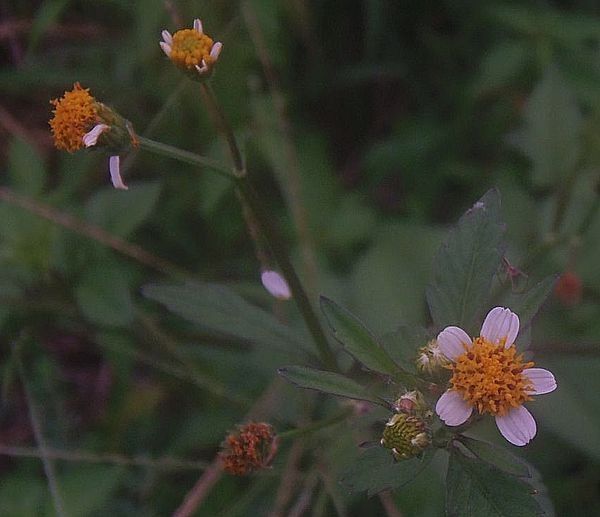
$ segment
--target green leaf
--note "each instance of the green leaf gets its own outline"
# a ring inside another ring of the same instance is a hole
[[[160,193],[160,184],[156,182],[138,182],[129,184],[129,190],[125,192],[111,188],[104,188],[97,192],[86,204],[86,216],[89,221],[120,237],[127,237],[143,223],[154,210]]]
[[[141,290],[145,296],[166,306],[169,310],[187,320],[219,333],[237,338],[243,341],[273,347],[282,348],[292,352],[302,349],[313,352],[312,341],[297,331],[280,323],[274,316],[262,309],[249,303],[228,287],[222,285],[196,282],[190,282],[183,285],[161,284],[147,285]]]
[[[108,262],[103,262],[85,270],[75,290],[75,297],[82,312],[89,320],[100,325],[115,326],[126,326],[133,320],[133,303],[125,274],[117,267],[112,265]]]
[[[501,88],[505,86],[516,79],[518,75],[527,63],[529,56],[529,48],[521,42],[508,41],[510,42],[500,44],[489,51],[485,56],[479,68],[480,72],[475,86],[476,92],[480,95],[493,90]]]
[[[531,94],[524,113],[525,122],[521,131],[514,135],[512,142],[529,157],[533,164],[532,181],[539,186],[549,186],[561,181],[574,172],[581,150],[581,133],[583,122],[575,97],[556,67],[551,66],[546,71],[542,79]]]
[[[351,313],[323,295],[320,300],[322,310],[333,332],[334,336],[345,349],[349,353],[369,370],[390,375],[397,373],[399,368],[366,327]]]
[[[46,0],[37,10],[32,26],[29,32],[29,38],[28,53],[31,54],[35,49],[38,43],[45,31],[57,22],[60,16],[70,3],[69,0]]]
[[[422,457],[417,457],[397,462],[392,457],[391,451],[379,446],[373,446],[364,450],[353,465],[343,474],[340,482],[352,492],[366,491],[371,496],[387,489],[395,489],[405,486],[416,478],[430,462],[435,454],[435,450],[431,449],[425,452]]]
[[[8,171],[12,186],[19,192],[32,196],[38,196],[43,190],[46,179],[46,173],[44,164],[37,150],[28,143],[20,138],[16,138],[12,142],[9,149],[9,164]]]
[[[534,285],[526,291],[522,293],[509,293],[502,302],[503,305],[509,308],[519,316],[520,324],[521,328],[525,328],[531,321],[551,293],[557,280],[556,276],[552,275],[545,278],[538,283]]]
[[[448,516],[491,517],[535,517],[546,514],[533,496],[534,489],[526,482],[477,459],[470,458],[463,455],[458,449],[454,448],[451,452],[447,476],[447,487],[446,510]]]
[[[474,330],[475,324],[487,304],[491,282],[501,262],[500,250],[504,228],[500,219],[500,200],[498,191],[491,189],[463,215],[442,246],[437,255],[434,263],[433,280],[427,290],[427,299],[434,323],[440,328],[449,325],[457,325],[469,332]]]
[[[530,478],[531,474],[530,470],[526,462],[513,454],[507,450],[483,441],[478,440],[465,436],[460,436],[459,440],[466,448],[481,460],[509,474],[519,477]]]
[[[426,329],[416,326],[403,326],[398,327],[395,331],[383,336],[381,341],[383,346],[396,363],[401,364],[408,372],[416,373],[416,361],[418,349],[426,345],[431,338]]]
[[[279,374],[292,383],[302,388],[311,389],[331,394],[353,399],[369,401],[377,404],[384,405],[383,401],[374,396],[370,395],[363,386],[344,376],[333,372],[319,370],[307,367],[299,366],[289,366],[278,370]]]

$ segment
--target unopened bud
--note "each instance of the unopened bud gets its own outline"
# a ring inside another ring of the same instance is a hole
[[[442,370],[446,368],[451,364],[443,354],[437,343],[437,339],[432,339],[423,347],[419,349],[416,361],[417,369],[421,372],[431,376],[442,371]]]
[[[391,450],[393,455],[396,460],[411,458],[419,454],[431,444],[431,435],[430,430],[425,420],[415,416],[408,415],[404,413],[397,413],[392,416],[385,426],[382,437],[380,442],[382,446]]]

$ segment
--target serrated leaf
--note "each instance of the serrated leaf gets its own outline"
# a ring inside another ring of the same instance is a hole
[[[434,323],[440,328],[449,325],[456,325],[468,331],[472,331],[488,299],[491,282],[500,264],[501,258],[500,250],[504,228],[500,218],[500,198],[497,190],[491,189],[461,217],[456,227],[452,230],[436,256],[433,271],[433,279],[427,290],[427,299]]]
[[[323,295],[320,300],[322,310],[336,339],[344,348],[351,355],[368,369],[377,372],[392,375],[398,372],[399,368],[389,355],[381,346],[367,328],[351,313]]]
[[[532,93],[527,103],[524,114],[525,121],[522,130],[512,136],[511,140],[531,161],[533,166],[532,179],[535,184],[541,186],[549,186],[555,184],[574,172],[580,154],[581,146],[580,134],[583,122],[576,100],[568,85],[555,66],[551,66],[546,71],[543,77]]]
[[[269,347],[283,348],[293,353],[300,349],[313,352],[312,341],[297,331],[280,323],[273,315],[245,300],[231,289],[223,285],[197,282],[189,282],[183,285],[161,284],[146,285],[142,290],[143,295],[162,304],[171,311],[187,320],[219,333],[237,338],[246,342],[265,345]]]
[[[459,439],[462,444],[479,459],[507,473],[518,477],[527,478],[531,478],[531,472],[526,462],[513,454],[506,449],[493,445],[489,443],[464,436],[461,436]]]
[[[384,405],[383,401],[374,396],[370,395],[364,387],[351,379],[337,373],[300,366],[291,366],[279,369],[279,374],[289,381],[298,386],[303,388],[317,390],[322,392],[358,400],[363,400],[382,405]]]
[[[340,482],[352,492],[367,491],[369,497],[387,489],[395,489],[407,485],[417,477],[433,458],[435,450],[431,449],[425,452],[422,457],[417,457],[396,462],[393,458],[390,450],[377,446],[367,448],[362,452],[356,461],[342,476]]]
[[[46,173],[44,164],[37,150],[28,143],[18,137],[12,141],[9,151],[9,163],[8,172],[12,186],[19,192],[34,196],[39,195],[43,190],[46,179]]]
[[[160,193],[160,184],[156,182],[131,182],[127,192],[107,187],[97,192],[86,204],[86,216],[89,221],[120,237],[126,237],[138,228],[154,210]]]
[[[446,483],[447,485],[446,512],[448,516],[491,517],[537,517],[545,514],[541,507],[532,494],[533,488],[526,482],[477,459],[469,458],[463,455],[458,449],[454,448],[451,452]]]

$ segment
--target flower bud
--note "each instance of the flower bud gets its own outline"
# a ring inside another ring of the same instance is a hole
[[[404,413],[410,415],[415,415],[426,419],[431,418],[433,414],[429,405],[421,392],[417,390],[413,390],[401,395],[394,403],[392,407],[398,413]]]
[[[407,415],[406,413],[397,413],[392,416],[385,426],[382,437],[380,442],[382,446],[391,450],[393,455],[396,460],[407,459],[415,456],[419,454],[431,444],[431,432],[425,420],[416,416]]]
[[[428,375],[432,376],[446,369],[451,364],[445,356],[444,356],[439,347],[436,339],[432,339],[423,347],[419,349],[416,361],[416,366],[419,371]]]

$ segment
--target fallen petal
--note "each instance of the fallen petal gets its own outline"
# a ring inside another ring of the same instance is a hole
[[[117,154],[109,157],[109,169],[112,183],[115,188],[123,190],[128,190],[128,187],[124,183],[121,176],[120,171],[120,158]]]
[[[285,279],[278,273],[274,271],[266,270],[262,272],[261,277],[262,284],[269,293],[276,298],[282,300],[287,300],[291,298],[291,291]]]

